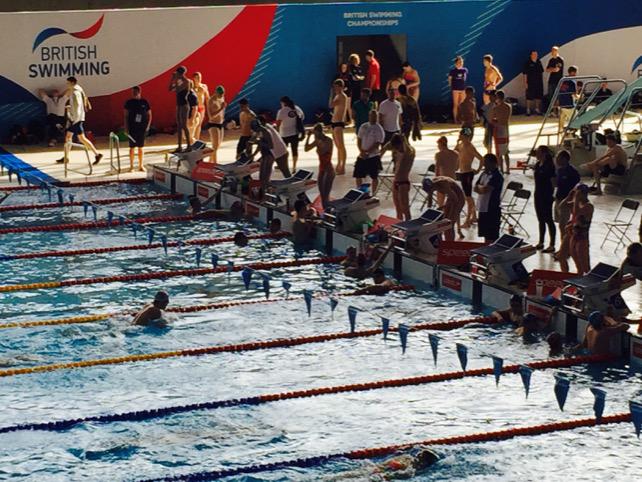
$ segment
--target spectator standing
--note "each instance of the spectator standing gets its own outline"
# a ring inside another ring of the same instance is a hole
[[[353,103],[352,109],[354,118],[355,132],[358,134],[360,126],[367,122],[368,122],[369,112],[376,109],[376,102],[371,100],[371,91],[368,87],[361,89],[360,98]]]
[[[457,122],[461,123],[462,129],[469,129],[471,134],[471,141],[474,136],[474,127],[478,117],[475,96],[475,92],[474,88],[469,86],[465,88],[465,97],[459,107]]]
[[[454,64],[454,68],[449,72],[448,77],[449,86],[450,86],[452,94],[453,110],[453,120],[456,124],[458,117],[458,113],[459,105],[465,100],[465,91],[468,73],[468,69],[464,67],[464,59],[460,56],[456,56]]]
[[[554,45],[551,49],[551,57],[550,57],[546,67],[546,72],[549,73],[547,92],[549,102],[551,102],[554,93],[560,80],[562,79],[564,71],[564,59],[559,54],[559,47]]]
[[[381,98],[381,74],[379,61],[375,58],[375,54],[373,50],[368,50],[365,55],[365,60],[367,64],[367,71],[365,77],[365,88],[371,89],[371,98],[375,101],[379,101]]]
[[[503,77],[498,67],[493,64],[493,56],[489,54],[483,56],[484,76],[483,103],[487,105],[490,101],[489,94],[497,89],[503,80]]]
[[[46,121],[45,137],[49,147],[54,147],[60,139],[64,138],[65,122],[65,112],[66,104],[69,99],[67,92],[61,93],[55,90],[49,93],[42,88],[38,92],[40,99],[45,103],[47,116]]]
[[[484,135],[483,144],[486,150],[486,154],[492,152],[493,148],[493,125],[491,116],[491,112],[496,103],[497,97],[495,91],[488,93],[490,103],[482,105],[481,110],[481,115],[482,123],[484,127]]]
[[[534,103],[535,115],[541,115],[541,108],[543,95],[543,75],[544,69],[542,64],[538,57],[538,51],[532,50],[528,60],[525,64],[522,72],[524,81],[526,104],[526,115],[530,117]]]
[[[558,103],[560,111],[559,114],[559,130],[561,133],[570,120],[572,114],[575,107],[575,103],[577,98],[577,83],[569,78],[561,83],[558,96]],[[577,67],[571,65],[568,69],[568,77],[575,77],[578,71]]]
[[[378,110],[380,124],[381,124],[385,132],[384,145],[388,143],[394,134],[400,132],[401,128],[401,116],[403,112],[401,104],[398,100],[395,99],[395,91],[392,89],[388,89],[388,98],[381,103]]]
[[[349,102],[348,107],[351,108],[352,101],[358,99],[360,96],[363,81],[365,77],[361,65],[360,56],[354,53],[349,56],[348,65],[348,77],[347,94],[349,98]],[[353,114],[350,112],[350,118],[353,119]]]
[[[556,231],[553,219],[553,213],[554,189],[556,182],[556,172],[552,153],[547,146],[539,146],[536,151],[536,155],[537,161],[534,167],[534,176],[535,186],[534,195],[535,209],[539,226],[539,241],[536,248],[545,253],[553,253],[555,249]],[[549,246],[544,250],[545,235],[547,227],[549,234]]]
[[[125,130],[129,139],[129,145],[130,171],[134,170],[134,157],[136,147],[138,149],[138,171],[144,171],[143,164],[143,150],[146,136],[149,131],[152,120],[152,112],[151,107],[148,101],[142,97],[142,92],[139,86],[132,87],[132,98],[127,101],[124,106],[124,120]]]
[[[558,152],[555,159],[556,173],[556,185],[554,207],[554,220],[557,221],[560,237],[563,237],[566,226],[570,218],[570,195],[574,188],[580,181],[580,176],[578,172],[570,163],[570,155],[568,151],[563,150]]]
[[[485,242],[491,243],[499,238],[501,218],[501,194],[504,180],[498,168],[498,158],[493,154],[486,154],[483,159],[484,170],[477,180],[474,190],[478,195],[477,201],[478,219],[478,236],[483,238]]]
[[[252,136],[252,131],[251,127],[252,121],[256,119],[256,115],[250,108],[248,99],[244,98],[239,100],[240,115],[239,113],[240,135],[236,151],[238,156],[245,151],[249,141]]]
[[[493,128],[493,136],[495,144],[496,154],[499,160],[500,165],[500,169],[502,173],[510,174],[509,143],[509,126],[512,113],[512,106],[505,101],[505,94],[502,90],[496,92],[496,101],[494,106],[491,110],[491,121]],[[505,171],[503,167],[505,163]]]
[[[412,141],[421,140],[421,118],[418,104],[415,99],[407,94],[407,89],[405,85],[400,85],[398,89],[399,93],[397,100],[401,105],[402,112],[401,117],[401,131],[407,141],[412,133]]]
[[[361,186],[365,177],[369,176],[372,180],[372,192],[376,192],[378,185],[378,176],[382,169],[380,150],[384,143],[385,135],[384,129],[378,122],[378,115],[376,111],[372,110],[369,114],[368,122],[362,124],[358,132],[357,144],[359,151],[359,155],[355,163],[354,168],[353,177],[355,178],[357,187]]]
[[[283,140],[287,146],[289,146],[292,152],[293,165],[292,172],[296,172],[298,157],[298,146],[302,135],[304,134],[303,123],[305,116],[301,108],[294,103],[288,96],[284,96],[280,100],[281,107],[277,113],[276,120],[276,125]]]

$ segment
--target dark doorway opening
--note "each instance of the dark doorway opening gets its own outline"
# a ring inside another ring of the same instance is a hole
[[[407,37],[403,34],[398,35],[373,35],[351,36],[343,36],[337,37],[337,65],[347,61],[350,54],[355,53],[359,55],[364,66],[364,57],[367,50],[373,50],[380,64],[381,70],[381,88],[384,89],[386,82],[401,72],[401,64],[407,60]]]

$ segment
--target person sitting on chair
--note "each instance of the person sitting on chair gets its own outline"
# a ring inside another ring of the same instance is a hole
[[[621,275],[632,274],[637,280],[642,280],[642,243],[634,242],[627,247],[627,255],[622,264],[620,271]]]
[[[604,155],[593,161],[584,164],[585,167],[590,170],[595,181],[590,190],[591,194],[602,195],[601,183],[601,179],[607,177],[612,174],[617,175],[625,175],[628,165],[628,157],[626,152],[617,142],[615,134],[607,134],[605,137],[608,149]]]

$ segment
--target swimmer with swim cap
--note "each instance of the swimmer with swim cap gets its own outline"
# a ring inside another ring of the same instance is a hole
[[[167,307],[169,303],[169,294],[165,291],[158,291],[156,294],[152,303],[145,306],[135,317],[132,324],[147,326],[165,327],[168,324],[162,319],[163,315],[163,312]]]
[[[201,202],[198,196],[193,195],[188,198],[193,215],[195,219],[208,220],[215,220],[238,221],[244,217],[244,210],[241,201],[235,201],[228,210],[224,209],[214,209],[204,210]]]

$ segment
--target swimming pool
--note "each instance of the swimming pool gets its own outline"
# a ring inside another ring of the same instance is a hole
[[[518,375],[503,375],[497,387],[492,376],[418,385],[193,411],[148,420],[79,424],[65,431],[19,431],[0,435],[0,478],[28,480],[135,480],[266,463],[379,446],[592,416],[590,385],[604,387],[609,395],[605,414],[627,411],[628,400],[638,394],[642,377],[621,365],[585,364],[561,370],[535,370],[528,400]],[[397,334],[336,340],[290,347],[165,359],[2,377],[0,427],[165,407],[314,388],[459,371],[455,342],[470,347],[468,369],[491,367],[490,354],[502,357],[508,365],[549,358],[543,343],[526,344],[507,327],[472,324],[456,330],[440,332],[439,358],[435,367],[426,331],[410,332],[407,352],[402,355]],[[469,305],[436,291],[393,292],[383,297],[341,297],[333,314],[326,295],[313,299],[311,317],[299,296],[305,288],[319,294],[353,290],[358,283],[343,276],[336,264],[321,264],[271,269],[271,297],[285,296],[281,281],[291,282],[291,300],[191,313],[170,313],[171,328],[163,330],[131,326],[128,315],[116,315],[97,323],[0,330],[3,369],[83,360],[348,331],[347,306],[358,306],[357,330],[379,328],[381,316],[390,318],[392,327],[475,316]],[[417,476],[416,480],[570,479],[634,480],[641,446],[630,424],[611,425],[499,442],[435,448],[442,460]],[[0,293],[1,323],[99,313],[111,313],[142,306],[161,288],[170,292],[172,306],[190,306],[228,300],[265,298],[257,275],[246,291],[239,273],[207,275]],[[193,246],[164,254],[162,249],[117,252],[103,255],[4,261],[0,285],[196,267]],[[109,229],[58,233],[30,233],[3,235],[3,253],[139,244],[127,226],[115,226]],[[206,264],[212,252],[239,265],[252,261],[322,256],[319,252],[297,253],[285,239],[253,240],[245,250],[228,243],[203,247],[202,264]],[[351,476],[358,481],[372,477],[372,462],[338,460],[316,468],[277,470],[229,480],[320,480]],[[170,239],[189,239],[229,235],[241,228],[257,234],[261,229],[246,223],[184,222],[157,226]],[[134,217],[137,213],[182,214],[187,210],[182,200],[120,205],[118,212]],[[12,222],[38,224],[83,220],[82,207],[71,212],[35,211]],[[553,393],[553,373],[564,372],[573,382],[564,413],[558,410]],[[90,190],[95,198],[152,193],[147,186],[112,185]],[[46,200],[47,194],[32,192],[15,197],[27,203]]]

